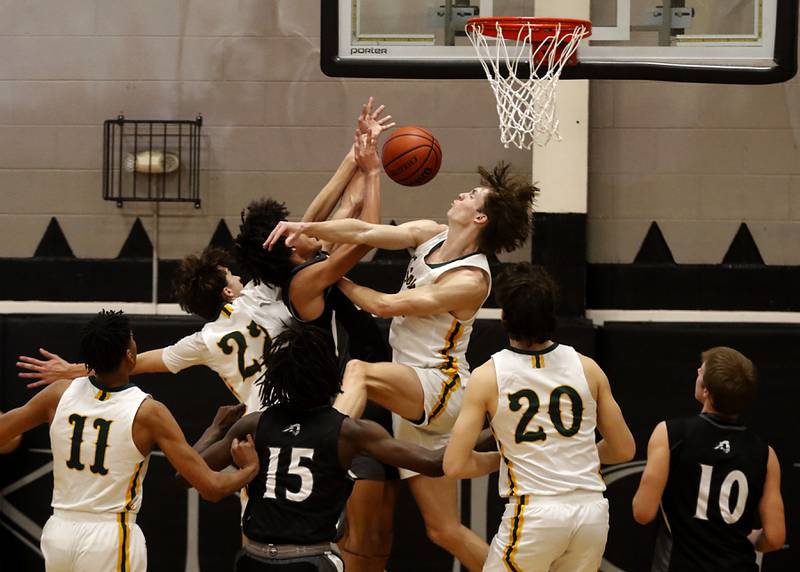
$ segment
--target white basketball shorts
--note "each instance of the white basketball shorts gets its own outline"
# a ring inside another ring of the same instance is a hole
[[[528,495],[509,498],[499,529],[492,542],[489,555],[483,569],[488,572],[597,572],[600,566],[606,543],[609,526],[608,502],[600,492],[574,492],[556,496]]]
[[[48,520],[43,530],[41,541],[41,547],[45,560],[46,572],[70,572],[74,570],[105,572],[145,572],[147,567],[147,556],[145,539],[141,530],[135,523],[135,515],[128,513],[90,513],[55,509],[53,514]]]

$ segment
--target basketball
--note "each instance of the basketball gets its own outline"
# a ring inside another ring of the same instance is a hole
[[[441,165],[442,155],[440,144],[430,131],[420,127],[409,126],[399,128],[393,131],[384,144],[382,150],[382,161],[385,172],[394,181],[405,186],[419,186],[427,183],[435,177]]]

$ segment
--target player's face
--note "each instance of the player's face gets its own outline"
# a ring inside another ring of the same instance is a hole
[[[305,236],[301,234],[296,237],[292,245],[293,250],[301,259],[306,260],[312,257],[321,250],[321,243],[318,239]]]
[[[486,187],[475,187],[470,191],[460,193],[453,202],[447,214],[450,219],[466,224],[473,220],[486,217],[482,212],[486,195],[491,191]]]
[[[230,301],[236,298],[240,295],[243,288],[240,277],[231,273],[228,268],[224,268],[226,276],[226,283],[225,292],[226,296]]]
[[[706,394],[707,393],[703,382],[703,377],[705,369],[705,364],[703,363],[697,370],[697,376],[695,384],[695,399],[700,402],[704,402]]]

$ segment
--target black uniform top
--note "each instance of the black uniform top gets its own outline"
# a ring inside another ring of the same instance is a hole
[[[311,320],[305,320],[300,318],[290,299],[289,291],[291,282],[301,270],[313,265],[327,260],[329,256],[327,252],[323,251],[319,251],[313,258],[295,267],[290,271],[289,276],[282,290],[283,301],[293,318],[304,324],[316,326],[330,332],[332,331],[332,315],[333,309],[328,301],[328,295],[331,289],[327,288],[323,295],[325,303],[322,314],[316,318]]]
[[[261,467],[259,475],[248,485],[248,501],[243,522],[243,531],[248,538],[257,542],[277,544],[311,544],[334,540],[337,521],[352,490],[352,481],[340,464],[338,453],[338,443],[341,426],[346,416],[327,406],[301,412],[291,411],[277,405],[263,412],[256,431],[255,444]]]
[[[766,476],[768,447],[756,434],[744,426],[712,414],[701,414],[695,417],[667,421],[670,458],[669,478],[662,498],[662,521],[652,570],[656,572],[713,572],[757,572],[755,549],[746,537],[755,526]]]

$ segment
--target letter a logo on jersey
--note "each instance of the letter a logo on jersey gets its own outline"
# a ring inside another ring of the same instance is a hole
[[[721,450],[724,454],[729,454],[731,450],[730,444],[728,440],[723,440],[718,443],[714,448],[714,450]]]
[[[293,424],[286,427],[282,430],[282,432],[287,433],[289,433],[295,437],[299,435],[301,429],[301,425],[299,424]]]

